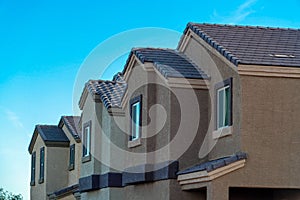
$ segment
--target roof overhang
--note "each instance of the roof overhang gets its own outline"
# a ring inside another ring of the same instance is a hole
[[[83,110],[83,108],[86,102],[88,95],[90,94],[92,95],[92,99],[96,102],[99,103],[97,102],[101,102],[100,96],[96,94],[89,92],[87,85],[86,83],[85,86],[81,95],[79,102],[79,106],[80,110]]]
[[[28,150],[31,155],[36,141],[39,135],[40,135],[43,142],[44,142],[45,146],[50,147],[69,147],[69,141],[57,141],[49,140],[45,139],[45,137],[39,125],[36,125],[34,131],[33,135],[30,142],[28,149]]]
[[[287,67],[277,66],[257,65],[251,65],[239,64],[238,67],[238,72],[240,75],[253,76],[273,77],[290,78],[300,78],[300,65],[299,68],[295,67]]]
[[[224,166],[216,169],[212,171],[208,171],[206,170],[189,173],[185,174],[179,175],[177,179],[179,183],[181,186],[182,190],[186,190],[199,188],[199,186],[212,181],[222,176],[226,175],[239,169],[244,167],[245,165],[246,159],[243,159]]]
[[[64,117],[65,116],[61,116],[60,120],[58,124],[58,127],[62,129],[64,125],[66,126],[68,130],[71,134],[74,139],[77,143],[81,142],[81,139],[79,137],[75,137],[75,136],[72,132],[74,131],[70,129],[72,128],[70,127],[69,126]]]

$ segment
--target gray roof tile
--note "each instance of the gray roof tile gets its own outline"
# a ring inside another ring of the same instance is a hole
[[[274,28],[266,27],[244,26],[221,25],[215,24],[206,24],[188,23],[185,33],[189,28],[214,48],[235,65],[242,64],[270,65],[281,66],[300,67],[300,29],[294,29]],[[281,57],[275,55],[287,55],[287,57]]]
[[[44,142],[69,142],[69,140],[65,134],[62,129],[57,126],[53,125],[37,125],[36,128],[38,132],[42,138]]]
[[[201,171],[205,171],[209,172],[225,166],[233,163],[240,160],[245,159],[247,158],[247,154],[242,152],[240,152],[234,155],[218,159],[198,164],[194,166],[178,172],[177,175],[179,175],[191,173]]]
[[[113,81],[95,80],[91,80],[86,83],[86,86],[89,92],[93,93],[95,95],[99,95],[100,98],[103,104],[107,109],[114,108],[120,108],[121,106],[121,102],[124,94],[127,88],[127,85],[122,76],[120,73],[119,73],[114,76],[114,77]]]
[[[191,61],[187,56],[182,53],[172,49],[150,48],[133,48],[126,65],[123,71],[123,73],[125,72],[130,58],[133,54],[143,63],[148,62],[152,62],[158,71],[166,78],[172,77],[175,78],[179,78],[202,79],[209,79],[208,75],[203,72],[200,67]]]
[[[65,124],[68,129],[76,141],[80,141],[80,131],[81,133],[79,126],[80,117],[78,116],[62,116],[61,118],[58,126],[61,128],[62,128],[62,124]]]

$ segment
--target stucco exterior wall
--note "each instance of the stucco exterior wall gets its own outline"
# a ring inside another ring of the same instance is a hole
[[[30,199],[33,200],[41,200],[46,199],[46,186],[47,182],[45,180],[43,183],[39,184],[40,165],[40,149],[41,147],[45,147],[45,145],[40,135],[38,135],[32,152],[36,152],[36,160],[35,179],[35,185],[30,187]],[[47,155],[46,150],[45,152],[45,158]],[[46,173],[45,174],[46,176]]]
[[[247,184],[252,185],[274,187],[300,188],[300,177],[294,175],[298,174],[300,162],[300,134],[299,136],[300,125],[299,121],[300,117],[300,87],[300,83],[299,79],[289,78],[260,77],[248,76],[241,76],[242,90],[242,127],[241,131],[242,139],[242,149],[249,154],[245,174],[247,174]]]
[[[74,138],[71,134],[66,126],[67,125],[63,125],[62,129],[70,141],[70,146],[74,144],[75,144],[75,160],[74,169],[68,171],[68,182],[66,186],[70,186],[76,184],[78,184],[78,180],[80,176],[81,158],[82,147],[81,143],[76,142]],[[68,154],[67,161],[66,159],[67,164],[69,164],[70,156],[70,149],[68,149],[69,153]]]
[[[99,159],[96,158],[98,157],[101,150],[101,140],[98,128],[95,128],[99,126],[97,121],[96,114],[96,110],[100,109],[98,107],[102,108],[101,107],[99,102],[95,102],[93,99],[91,94],[88,94],[86,101],[83,108],[82,115],[82,129],[84,126],[84,124],[91,122],[90,132],[91,134],[91,160],[86,162],[82,162],[82,152],[78,155],[80,155],[81,168],[80,177],[83,177],[88,176],[94,174],[99,174],[101,170]]]
[[[208,127],[207,136],[204,141],[206,150],[199,158],[205,158],[206,155],[208,159],[214,159],[222,157],[233,154],[241,150],[240,143],[240,130],[241,106],[240,79],[236,67],[222,56],[214,49],[207,44],[207,43],[200,39],[192,33],[193,37],[192,36],[184,47],[179,47],[184,53],[204,71],[211,77],[210,83],[208,104],[209,110],[209,121]],[[215,85],[229,78],[233,78],[233,95],[232,99],[233,103],[232,112],[234,113],[232,116],[232,134],[228,136],[215,139],[213,137],[213,133],[216,129],[215,128],[216,119],[215,112],[216,105],[215,107],[216,96]]]
[[[45,150],[46,154],[45,155],[45,182],[47,182],[47,194],[63,188],[67,185],[68,181],[68,158],[69,148],[67,147],[49,147],[45,148]]]

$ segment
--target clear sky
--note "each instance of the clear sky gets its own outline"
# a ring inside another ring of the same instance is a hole
[[[226,23],[233,24],[300,28],[300,0],[273,1],[249,0],[221,1],[214,0],[208,1],[190,0],[165,2],[161,0],[141,1],[84,1],[40,1],[36,0],[26,1],[0,0],[0,59],[1,63],[0,84],[0,186],[15,193],[21,193],[25,199],[29,199],[30,157],[27,150],[35,124],[57,124],[61,115],[73,115],[73,89],[77,74],[84,60],[96,46],[111,36],[127,30],[146,27],[155,27],[171,29],[182,33],[188,22]],[[118,60],[121,71],[126,56]],[[169,47],[176,47],[176,41]],[[107,48],[118,48],[117,45]],[[110,71],[107,76],[112,76]]]

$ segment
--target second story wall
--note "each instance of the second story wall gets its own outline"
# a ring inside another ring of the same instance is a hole
[[[78,184],[78,180],[80,176],[81,159],[82,151],[82,147],[81,143],[76,141],[66,126],[67,125],[63,125],[62,129],[66,134],[66,135],[70,141],[70,147],[73,145],[74,145],[75,149],[75,157],[74,161],[75,161],[73,169],[70,165],[69,167],[70,157],[70,152],[71,150],[69,147],[68,152],[69,150],[66,162],[68,166],[68,181],[67,186],[71,186],[77,184]]]
[[[39,181],[40,173],[40,149],[43,147],[45,147],[45,144],[40,136],[41,135],[38,135],[33,149],[32,152],[35,153],[36,157],[35,166],[35,178],[34,185],[31,186],[30,190],[30,196],[31,200],[41,200],[45,199],[46,195],[46,179],[42,182]]]
[[[69,148],[67,147],[47,147],[45,151],[46,152],[45,157],[45,181],[47,185],[46,188],[47,194],[61,189],[67,186],[68,182],[68,160]]]
[[[294,187],[299,187],[300,177],[296,176],[300,162],[299,153],[300,155],[300,136],[299,132],[300,128],[300,92],[300,83],[299,78],[283,77],[279,77],[277,73],[277,77],[267,76],[253,76],[241,75],[242,91],[242,127],[241,131],[242,139],[242,149],[250,155],[246,167],[248,176],[247,183],[255,185],[259,182],[259,186]],[[276,67],[267,67],[268,68],[276,71]],[[267,66],[257,66],[263,68]]]
[[[177,48],[183,52],[211,77],[209,91],[209,104],[208,104],[210,116],[207,134],[203,148],[200,154],[200,158],[208,155],[209,159],[214,159],[226,156],[231,155],[241,150],[240,145],[240,118],[241,118],[240,79],[237,71],[237,67],[230,62],[214,49],[192,32],[188,31],[185,36],[187,39]],[[231,119],[232,125],[226,128],[220,129],[216,128],[217,120],[216,111],[217,113],[217,90],[218,86],[223,84],[231,79],[232,81],[232,97],[231,99],[232,103],[231,112],[232,114]]]

